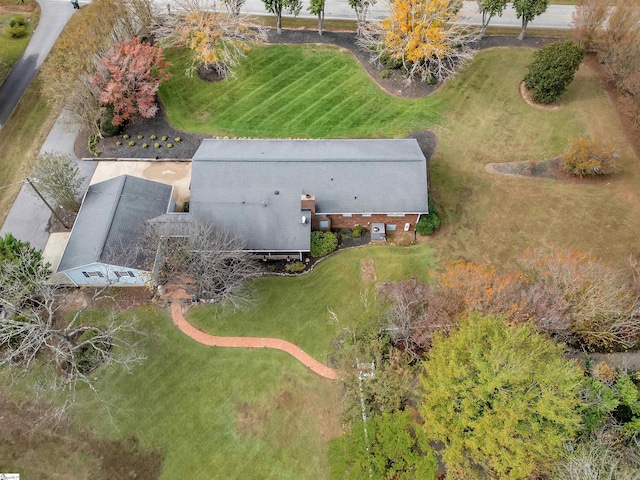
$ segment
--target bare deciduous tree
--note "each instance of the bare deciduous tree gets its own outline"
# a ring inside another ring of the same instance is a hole
[[[398,0],[390,3],[390,16],[380,22],[368,22],[362,31],[358,43],[372,53],[372,60],[381,63],[386,57],[401,65],[406,73],[406,79],[408,84],[417,79],[424,81],[441,81],[455,73],[456,69],[460,67],[473,56],[474,51],[470,44],[479,39],[479,30],[457,23],[462,2],[457,0]]]
[[[244,242],[227,231],[217,230],[207,223],[195,221],[181,225],[179,235],[172,231],[172,226],[155,223],[149,224],[146,230],[144,243],[146,252],[154,252],[158,249],[158,254],[154,256],[156,264],[155,268],[160,278],[169,281],[178,277],[188,277],[194,280],[195,294],[200,299],[212,302],[219,302],[226,306],[241,308],[247,305],[250,299],[250,291],[247,287],[247,282],[261,274],[252,254],[243,250]]]
[[[375,5],[377,0],[349,0],[349,5],[354,11],[356,15],[357,23],[357,36],[362,37],[365,32],[365,28],[367,24],[369,15],[369,10],[371,6]]]
[[[464,312],[462,298],[439,291],[426,284],[418,282],[416,278],[393,284],[383,284],[380,289],[381,298],[388,303],[386,314],[388,325],[385,329],[391,337],[394,344],[410,355],[415,359],[430,347],[433,334],[437,331],[448,331],[456,325],[458,319]]]
[[[251,44],[261,43],[266,40],[266,30],[262,27],[253,24],[248,17],[239,13],[239,7],[231,0],[222,7],[218,0],[178,0],[179,10],[175,15],[162,17],[162,21],[150,28],[153,34],[164,46],[185,47],[192,51],[192,63],[187,69],[187,74],[192,74],[201,63],[205,68],[216,70],[221,77],[234,76],[234,70],[245,55]]]
[[[48,375],[40,376],[34,391],[49,394],[55,393],[63,398],[55,410],[59,416],[75,402],[76,385],[81,382],[97,393],[90,375],[97,367],[107,365],[119,365],[127,369],[144,359],[136,346],[141,334],[136,327],[136,319],[132,317],[124,318],[114,312],[103,325],[97,326],[87,321],[83,314],[92,303],[105,295],[107,287],[95,291],[90,301],[70,318],[61,311],[63,293],[57,285],[51,283],[49,265],[41,261],[34,250],[29,248],[17,253],[16,258],[3,260],[0,264],[0,363],[13,367],[12,371],[19,374],[29,372],[36,366],[45,365]]]
[[[76,162],[67,155],[49,152],[45,152],[44,154],[39,156],[32,171],[32,175],[38,180],[41,193],[57,206],[60,206],[69,211],[77,212],[79,208],[79,202],[80,190],[84,177],[80,176],[79,168]]]

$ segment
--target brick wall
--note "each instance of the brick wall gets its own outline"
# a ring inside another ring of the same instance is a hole
[[[350,217],[346,217],[342,215],[326,215],[318,214],[312,216],[312,230],[320,230],[319,221],[329,219],[331,229],[353,228],[360,225],[370,230],[372,223],[383,223],[386,225],[395,224],[398,231],[403,231],[405,223],[410,223],[410,229],[414,228],[419,216],[418,214],[407,214],[402,217],[396,216],[389,216],[385,214],[374,214],[365,217],[359,214],[355,214]]]

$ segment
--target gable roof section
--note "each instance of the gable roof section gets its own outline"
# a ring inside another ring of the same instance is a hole
[[[122,247],[137,247],[137,234],[148,220],[166,213],[172,195],[172,186],[127,175],[123,175],[90,186],[86,194],[58,268],[58,272],[97,262],[108,263],[125,267],[140,268],[140,260],[122,254]]]
[[[205,139],[193,158],[190,210],[196,218],[210,221],[216,226],[231,230],[246,238],[248,249],[256,250],[309,251],[309,227],[301,223],[300,194],[314,194],[317,214],[395,214],[428,212],[426,160],[415,139],[365,140],[219,140]]]

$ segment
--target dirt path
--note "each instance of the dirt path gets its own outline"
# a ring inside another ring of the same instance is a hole
[[[331,368],[317,361],[294,344],[284,340],[272,338],[242,337],[229,337],[213,336],[202,332],[186,321],[182,309],[182,305],[178,302],[171,303],[171,310],[173,323],[187,336],[200,343],[209,346],[225,347],[248,348],[269,348],[281,350],[291,355],[318,375],[332,380],[338,378],[338,372]]]

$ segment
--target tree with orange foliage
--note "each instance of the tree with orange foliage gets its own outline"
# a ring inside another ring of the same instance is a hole
[[[215,0],[183,0],[180,4],[181,8],[180,13],[175,15],[164,17],[163,22],[152,29],[154,34],[164,46],[185,47],[192,51],[191,64],[187,70],[190,75],[201,65],[210,70],[215,70],[221,77],[234,76],[234,70],[250,48],[251,44],[263,42],[266,38],[266,32],[264,28],[254,25],[244,16],[232,8],[222,6]]]
[[[580,177],[608,175],[618,170],[614,151],[609,145],[595,140],[580,137],[572,140],[570,146],[561,157],[563,167],[567,172]]]
[[[170,77],[167,69],[171,64],[165,60],[161,49],[146,42],[142,42],[137,36],[128,41],[118,44],[101,58],[97,66],[97,73],[91,77],[91,82],[100,92],[100,101],[104,104],[114,106],[113,125],[119,125],[140,115],[145,118],[151,118],[155,116],[158,110],[155,98],[159,85]]]
[[[440,81],[453,74],[456,68],[472,57],[473,51],[469,44],[479,38],[478,30],[464,26],[456,22],[462,5],[462,0],[397,0],[390,3],[390,16],[378,23],[372,23],[359,42],[374,53],[374,59],[378,61],[386,57],[400,63],[407,75],[408,83],[418,78],[422,81]]]
[[[501,315],[508,321],[512,323],[521,322],[531,319],[533,308],[530,297],[527,292],[528,286],[525,278],[520,273],[508,274],[499,274],[492,264],[480,265],[468,262],[458,262],[450,265],[448,269],[439,275],[437,280],[439,288],[445,296],[459,295],[463,304],[465,313],[475,312],[485,315]]]

